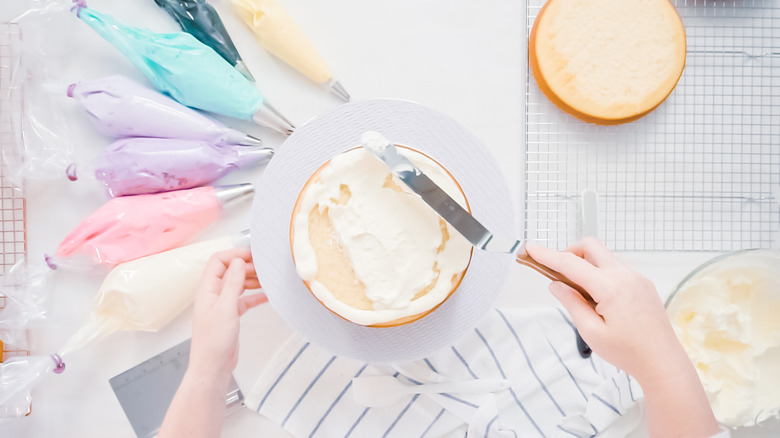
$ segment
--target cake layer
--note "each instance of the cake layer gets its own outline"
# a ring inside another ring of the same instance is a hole
[[[563,110],[585,121],[600,124],[618,124],[638,119],[653,110],[667,98],[678,82],[685,64],[686,44],[684,27],[673,5],[667,0],[549,0],[536,18],[529,41],[529,65],[539,87],[550,100]]]
[[[362,325],[392,325],[416,319],[444,301],[457,287],[470,260],[471,245],[415,194],[392,176],[386,166],[362,147],[338,155],[317,171],[307,183],[297,201],[291,224],[291,243],[297,271],[317,299],[339,316]],[[418,152],[402,148],[403,153],[467,209],[468,205],[461,190],[450,174],[434,161]]]

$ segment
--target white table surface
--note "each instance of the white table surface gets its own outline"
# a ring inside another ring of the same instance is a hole
[[[525,2],[504,0],[488,2],[399,0],[390,2],[280,0],[323,54],[355,101],[372,98],[399,98],[415,101],[443,112],[459,121],[485,143],[497,159],[512,192],[516,212],[521,212],[523,193],[523,115],[525,60]],[[68,357],[65,374],[47,376],[34,391],[33,411],[29,417],[0,422],[1,437],[131,437],[135,436],[107,380],[191,336],[191,313],[189,309],[158,333],[119,332]],[[298,125],[341,102],[260,49],[224,0],[213,0],[245,61],[272,104]],[[28,250],[31,261],[40,262],[79,221],[107,200],[101,188],[87,181],[68,183],[61,179],[56,182],[27,181]],[[84,320],[103,278],[59,272],[52,276],[53,288],[48,325],[31,332],[34,353],[44,354],[56,351]],[[234,375],[244,390],[249,390],[265,364],[291,332],[268,304],[249,312],[242,318],[240,359]],[[75,51],[58,79],[61,84],[118,73],[145,81],[139,72],[113,48],[82,23],[69,38]],[[654,281],[664,299],[686,273],[715,254],[664,253],[622,254],[623,260]],[[547,281],[533,271],[518,266],[512,270],[499,301],[500,307],[530,307],[555,305],[546,288]],[[125,22],[158,30],[176,30],[174,22],[150,0],[89,0],[89,6],[115,16]],[[111,141],[91,128],[84,112],[73,102],[64,102],[75,157],[83,162]],[[287,433],[250,410],[241,410],[225,420],[224,437],[288,437]],[[247,228],[249,204],[229,212],[225,219],[198,236],[198,241]],[[264,129],[223,118],[226,123],[257,135],[274,148],[282,144],[283,138]],[[0,21],[9,20],[25,9],[25,1],[0,0]],[[263,170],[254,169],[233,173],[219,183],[257,182]],[[780,424],[773,422],[766,427],[734,433],[739,437],[767,437],[779,434]],[[518,214],[518,236],[524,227]]]

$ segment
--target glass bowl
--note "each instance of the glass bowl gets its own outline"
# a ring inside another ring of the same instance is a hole
[[[667,313],[677,335],[697,370],[718,421],[733,428],[753,426],[777,415],[780,410],[780,338],[780,250],[749,249],[730,252],[711,259],[695,269],[680,282],[666,302]]]
[[[715,257],[707,261],[696,268],[680,281],[672,293],[667,299],[665,305],[667,309],[679,292],[687,287],[691,283],[693,279],[725,266],[729,263],[739,263],[735,266],[749,266],[750,261],[754,260],[758,260],[762,262],[774,262],[774,274],[776,278],[780,278],[780,250],[756,249],[744,249],[725,253]]]

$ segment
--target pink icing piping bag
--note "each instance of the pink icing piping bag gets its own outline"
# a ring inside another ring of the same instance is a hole
[[[108,195],[112,197],[187,189],[208,184],[237,169],[267,163],[274,154],[273,149],[265,147],[230,146],[218,146],[202,141],[137,137],[118,140],[110,145],[97,159],[93,169],[94,176],[105,186]],[[66,171],[69,180],[75,181],[84,166],[72,164]]]
[[[67,94],[79,102],[85,109],[96,128],[104,134],[113,137],[143,137],[172,138],[204,141],[218,145],[236,145],[261,146],[262,140],[228,127],[223,124],[179,103],[170,97],[142,85],[122,75],[113,75],[106,77],[83,81],[69,85]]]
[[[255,192],[251,183],[227,186],[205,187],[154,194],[139,195],[114,198],[98,209],[69,233],[58,247],[55,256],[47,258],[47,263],[57,268],[58,260],[78,256],[84,257],[93,265],[101,264],[111,266],[141,257],[178,247],[220,217],[222,209],[227,205],[249,198]]]

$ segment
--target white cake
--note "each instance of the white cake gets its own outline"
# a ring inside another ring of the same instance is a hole
[[[338,155],[315,172],[301,191],[292,215],[290,233],[292,251],[298,273],[314,296],[326,307],[346,320],[362,325],[380,327],[394,326],[414,321],[429,313],[444,301],[457,289],[470,261],[472,246],[404,184],[396,179],[385,165],[364,148],[356,148]],[[460,187],[451,175],[435,161],[420,153],[407,148],[398,148],[467,210],[468,205]]]
[[[672,4],[667,0],[549,0],[538,14],[529,41],[529,64],[537,83],[546,96],[561,109],[585,121],[600,124],[617,124],[632,121],[644,116],[663,102],[674,89],[684,69],[686,52],[686,42],[683,24]]]

